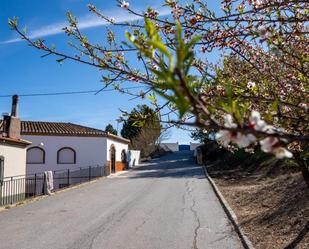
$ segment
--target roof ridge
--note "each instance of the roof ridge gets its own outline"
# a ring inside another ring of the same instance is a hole
[[[66,122],[52,121],[37,120],[21,120],[21,122],[29,122],[34,123],[32,122],[45,123],[68,123]]]
[[[69,122],[67,123],[69,124],[80,127],[85,128],[86,128],[90,129],[95,130],[106,133],[107,135],[107,132],[101,129],[89,127],[89,126],[82,125]]]
[[[31,121],[21,120],[21,135],[31,135],[54,136],[70,136],[93,137],[107,137],[121,141],[127,143],[130,141],[120,136],[111,134],[103,130],[82,125],[69,122],[62,122],[40,121]],[[0,131],[1,127],[2,120],[0,120]]]

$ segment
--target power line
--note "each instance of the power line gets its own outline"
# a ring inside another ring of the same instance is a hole
[[[94,90],[78,91],[74,91],[58,92],[40,93],[32,93],[22,94],[18,94],[18,96],[23,97],[29,97],[46,96],[52,96],[67,95],[84,94],[88,94],[93,93],[95,94],[103,92],[119,91],[115,89],[100,89],[98,90]],[[144,88],[144,86],[136,86],[134,87],[130,87],[122,88],[119,90],[128,90],[133,89]],[[8,94],[6,95],[0,95],[0,98],[6,98],[11,97],[14,95],[12,94]]]

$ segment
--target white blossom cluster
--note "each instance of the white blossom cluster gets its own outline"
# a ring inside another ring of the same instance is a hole
[[[124,0],[123,0],[120,6],[121,8],[128,9],[129,7],[129,2],[127,2]]]
[[[221,129],[216,135],[216,140],[225,147],[228,147],[231,143],[236,145],[240,148],[246,148],[257,141],[257,137],[252,134],[244,134],[240,132],[231,131],[227,129]],[[275,155],[279,159],[290,158],[294,155],[292,153],[281,145],[282,140],[278,138],[273,136],[269,136],[259,141],[261,148],[261,150],[267,153],[271,153]],[[256,111],[252,111],[251,115],[249,119],[249,127],[254,130],[264,132],[271,135],[275,133],[277,129],[273,126],[269,125],[263,120],[261,118],[260,113]],[[231,129],[235,129],[238,125],[234,123],[232,115],[229,114],[225,115],[225,120],[224,127]]]

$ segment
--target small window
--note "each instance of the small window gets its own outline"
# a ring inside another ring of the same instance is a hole
[[[27,164],[44,164],[45,162],[45,152],[42,148],[38,147],[32,147],[27,150]]]
[[[67,147],[60,149],[57,154],[57,163],[60,164],[75,164],[76,162],[76,153],[74,149]]]

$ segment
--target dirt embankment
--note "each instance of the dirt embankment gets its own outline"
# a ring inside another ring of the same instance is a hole
[[[250,159],[246,158],[242,161],[230,159],[230,155],[227,157],[221,157],[220,160],[211,161],[206,163],[209,172],[215,181],[224,196],[236,214],[246,234],[252,242],[256,249],[290,249],[294,248],[301,249],[309,249],[309,190],[297,168],[287,161],[278,161],[272,158],[262,158],[258,156]]]

